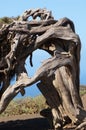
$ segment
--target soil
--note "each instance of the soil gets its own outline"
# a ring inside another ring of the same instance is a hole
[[[24,115],[19,115],[8,117],[1,117],[0,120],[0,130],[8,130],[6,129],[11,130],[51,130],[50,126],[46,118],[45,118],[38,114],[31,115],[27,115],[23,114]],[[86,94],[82,96],[82,100],[85,110],[86,110]],[[64,130],[74,130],[74,128],[69,128],[72,126],[67,126],[69,127]]]

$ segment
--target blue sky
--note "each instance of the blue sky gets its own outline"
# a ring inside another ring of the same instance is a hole
[[[21,15],[24,11],[29,9],[36,8],[48,8],[46,9],[51,10],[54,17],[57,20],[61,18],[66,17],[70,18],[74,23],[75,25],[76,33],[79,34],[82,44],[81,53],[80,70],[80,84],[82,84],[86,85],[86,67],[85,69],[86,63],[86,46],[85,41],[86,43],[86,13],[86,0],[53,0],[13,0],[0,0],[0,17],[4,17],[5,16],[10,17],[14,16],[13,17]],[[44,52],[38,51],[33,55],[33,61],[35,66],[34,68],[30,68],[29,71],[30,74],[33,75],[36,69],[40,64],[40,62],[44,59],[45,59],[50,56]],[[33,86],[26,91],[26,95],[30,94],[28,95],[34,96],[38,94],[39,92],[39,90],[35,87]],[[27,65],[29,64],[27,61]],[[40,53],[40,58],[39,56]]]

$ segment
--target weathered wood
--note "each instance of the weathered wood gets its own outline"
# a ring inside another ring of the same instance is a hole
[[[17,21],[13,21],[11,24],[7,25],[3,25],[3,26],[0,30],[0,82],[1,86],[0,93],[0,113],[2,113],[6,108],[9,103],[20,91],[23,96],[25,92],[24,88],[30,86],[38,81],[40,81],[37,85],[45,97],[49,106],[51,110],[52,115],[52,119],[53,125],[55,129],[62,129],[63,126],[71,120],[71,122],[76,124],[77,129],[78,129],[77,125],[86,121],[86,111],[84,110],[79,92],[79,84],[80,86],[79,80],[80,64],[79,66],[80,58],[80,54],[81,44],[79,36],[75,33],[75,30],[73,22],[69,19],[67,18],[63,18],[59,20],[54,20],[53,15],[52,17],[51,11],[47,11],[46,9],[32,9],[34,10],[29,10],[24,12]],[[25,68],[25,62],[27,57],[29,56],[30,58],[30,63],[32,67],[32,53],[37,49],[41,49],[47,51],[50,55],[51,53],[51,58],[50,58],[43,62],[41,66],[36,72],[33,77],[29,77]],[[11,82],[13,75],[16,75],[16,82],[12,85],[10,85],[10,80]],[[31,17],[33,18],[30,22],[29,18]]]

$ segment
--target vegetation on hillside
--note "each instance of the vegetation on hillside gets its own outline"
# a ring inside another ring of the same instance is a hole
[[[86,95],[86,86],[81,85],[80,90],[80,94],[82,97],[85,93]]]
[[[41,95],[38,96],[34,98],[29,97],[25,98],[16,99],[11,101],[7,108],[0,116],[9,116],[14,115],[29,114],[35,114],[39,113],[42,109],[46,108],[47,106],[45,98]]]
[[[10,17],[4,17],[0,18],[0,28],[1,28],[3,24],[9,24],[13,22],[13,20],[18,20],[19,16],[15,17],[14,19],[14,17],[8,18]]]
[[[49,106],[47,106],[45,98],[41,95],[38,96],[33,98],[29,97],[17,99],[12,100],[5,111],[0,115],[1,116],[6,116],[4,117],[14,115],[29,114],[36,114],[40,113],[41,110],[46,108]],[[80,92],[81,96],[85,94],[86,94],[86,86],[82,86],[80,90]]]

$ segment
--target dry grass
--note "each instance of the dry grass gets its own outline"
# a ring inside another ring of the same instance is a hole
[[[6,109],[0,116],[8,116],[15,115],[28,114],[32,114],[39,113],[42,109],[47,107],[45,99],[42,95],[40,95],[34,98],[29,98],[29,97],[21,99],[16,99],[10,102],[10,103]]]
[[[40,113],[41,110],[47,107],[46,101],[44,97],[41,95],[38,96],[34,98],[26,97],[28,98],[18,99],[12,100],[6,109],[0,116],[6,116],[4,117],[14,115],[29,114],[36,114]],[[85,94],[86,94],[86,87],[84,86],[82,86],[80,90],[80,92],[81,96]]]
[[[81,86],[80,89],[80,94],[82,97],[85,93],[86,95],[86,86]]]

